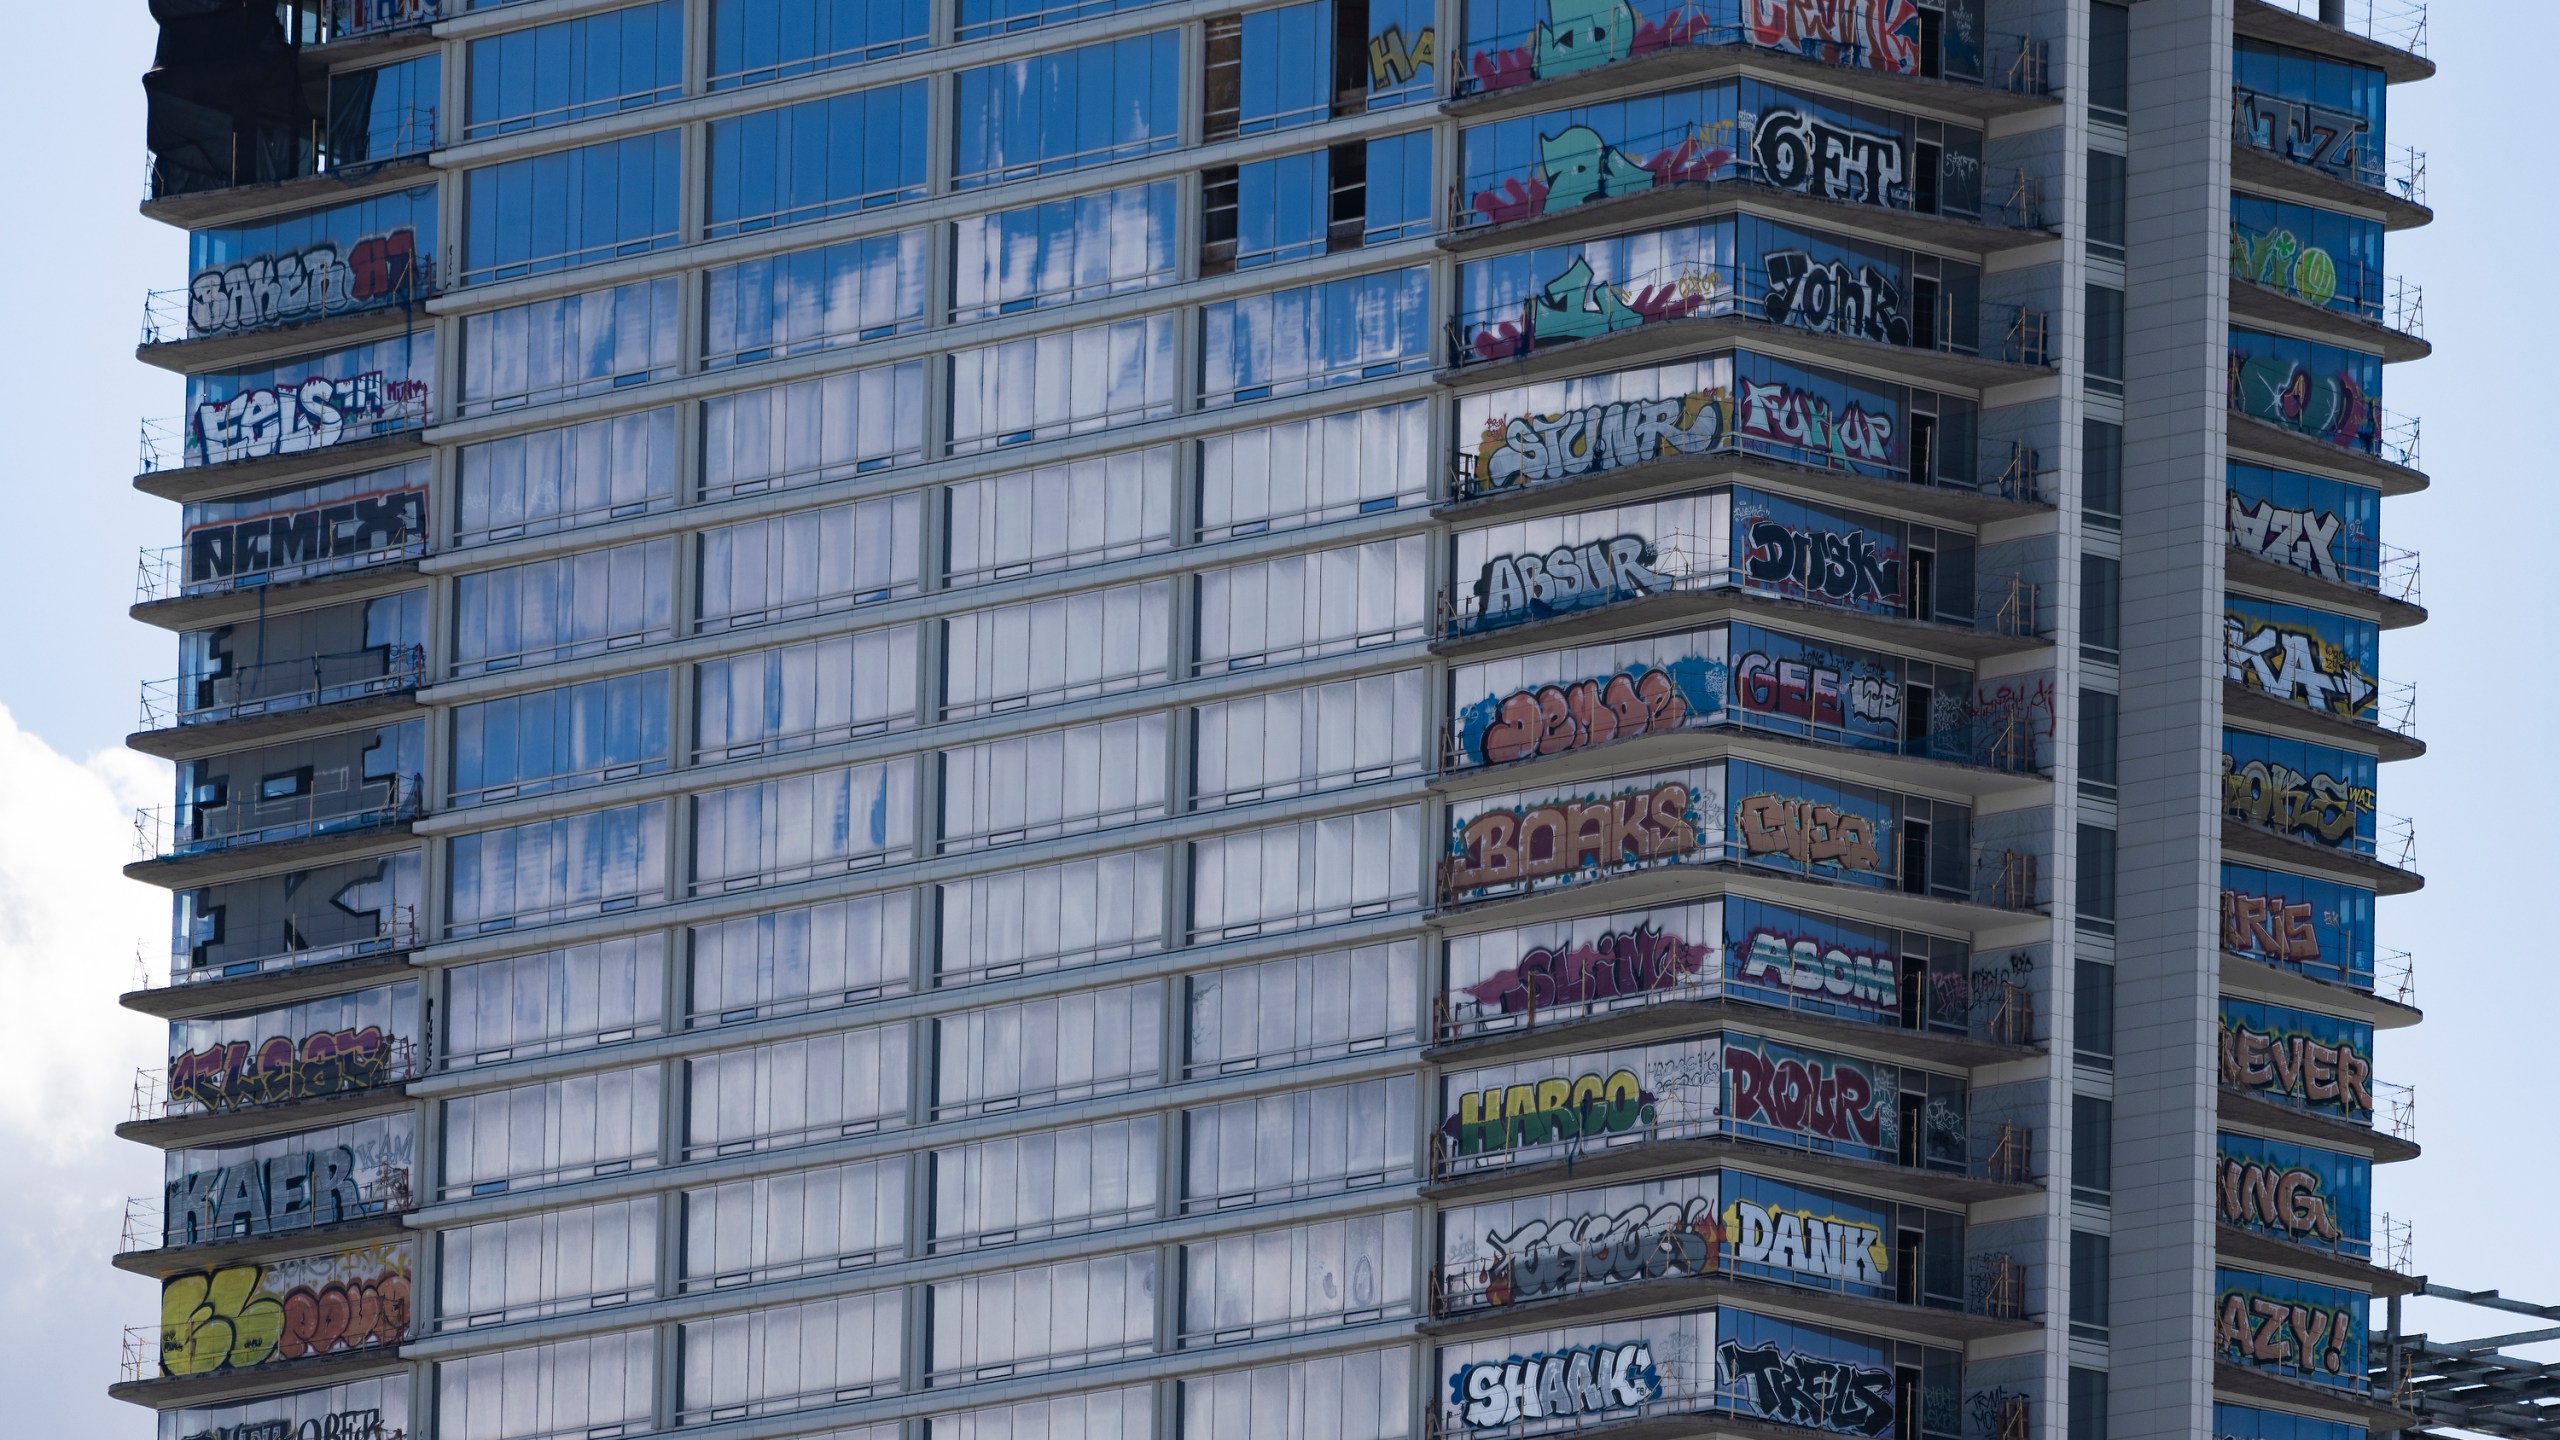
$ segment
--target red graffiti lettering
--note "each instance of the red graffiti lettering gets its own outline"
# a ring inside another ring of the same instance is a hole
[[[1883,1118],[1870,1110],[1876,1096],[1874,1083],[1863,1069],[1842,1060],[1827,1066],[1818,1061],[1794,1058],[1773,1059],[1729,1042],[1724,1049],[1734,1117],[1737,1121],[1767,1123],[1789,1131],[1873,1148],[1883,1143]]]
[[[392,1043],[378,1026],[316,1033],[297,1041],[281,1034],[257,1043],[232,1042],[182,1054],[170,1062],[169,1085],[172,1101],[219,1109],[278,1103],[376,1087],[385,1083],[391,1069]]]
[[[1686,977],[1702,974],[1709,949],[1646,925],[1629,931],[1608,933],[1568,950],[1540,947],[1525,954],[1517,966],[1503,969],[1485,981],[1466,987],[1465,993],[1483,1007],[1506,1015],[1673,989]]]

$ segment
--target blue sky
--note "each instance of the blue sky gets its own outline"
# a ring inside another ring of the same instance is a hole
[[[132,492],[138,421],[181,411],[180,382],[131,359],[146,290],[183,282],[183,239],[135,214],[145,167],[140,87],[155,35],[142,0],[16,7],[0,63],[0,109],[15,146],[16,212],[0,230],[0,427],[17,436],[0,531],[0,615],[12,616],[0,673],[0,1078],[0,1238],[0,1382],[13,1432],[137,1440],[152,1433],[146,1413],[106,1401],[123,1328],[153,1319],[153,1285],[107,1268],[124,1196],[157,1189],[156,1155],[112,1138],[136,1066],[157,1060],[158,1028],[112,1005],[132,980],[134,949],[165,946],[166,896],[116,879],[132,805],[165,801],[156,765],[119,753],[141,680],[174,673],[174,640],[126,619],[137,550],[176,539],[176,507]],[[2378,1078],[2415,1084],[2424,1160],[2383,1170],[2376,1206],[2414,1222],[2418,1266],[2443,1283],[2560,1301],[2560,1255],[2549,1254],[2540,1184],[2555,1177],[2550,1121],[2530,1084],[2560,986],[2530,970],[2542,946],[2531,896],[2560,877],[2560,830],[2530,797],[2560,791],[2560,672],[2513,655],[2556,611],[2508,550],[2560,539],[2560,502],[2538,489],[2536,447],[2560,422],[2549,352],[2560,309],[2514,249],[2560,221],[2538,160],[2550,127],[2527,114],[2552,88],[2541,62],[2560,51],[2560,6],[2510,1],[2439,6],[2431,45],[2445,76],[2393,94],[2392,139],[2426,149],[2435,227],[2392,238],[2388,268],[2425,285],[2427,330],[2442,357],[2390,371],[2388,408],[2423,417],[2432,493],[2386,505],[2385,539],[2422,552],[2431,626],[2385,638],[2385,675],[2415,681],[2429,758],[2384,769],[2383,810],[2415,817],[2425,892],[2381,904],[2382,943],[2415,952],[2427,1026],[2382,1038]],[[2508,1328],[2483,1316],[2439,1333]]]

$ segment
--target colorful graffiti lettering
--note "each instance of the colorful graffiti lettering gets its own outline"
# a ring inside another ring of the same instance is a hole
[[[1806,995],[1857,1005],[1881,1013],[1899,1012],[1899,961],[1891,955],[1870,955],[1809,939],[1789,937],[1765,930],[1754,930],[1740,950],[1741,979],[1779,984]]]
[[[1691,42],[1711,33],[1708,18],[1693,7],[1684,7],[1658,21],[1638,16],[1626,0],[1556,0],[1527,45],[1475,50],[1469,57],[1470,74],[1478,91],[1489,91],[1589,68]]]
[[[1770,251],[1764,259],[1769,282],[1762,298],[1762,312],[1771,322],[1822,334],[1833,334],[1906,346],[1912,343],[1912,333],[1900,286],[1891,275],[1870,262],[1854,266],[1843,260],[1818,261],[1801,248]]]
[[[2308,776],[2287,766],[2258,759],[2239,764],[2229,754],[2224,755],[2223,806],[2225,817],[2278,832],[2315,840],[2331,846],[2345,846],[2357,839],[2361,818],[2376,813],[2376,789],[2323,773]]]
[[[2351,1338],[2361,1330],[2363,1322],[2354,1305],[2335,1306],[2311,1305],[2239,1291],[2225,1291],[2218,1304],[2215,1348],[2227,1357],[2254,1364],[2284,1367],[2346,1378]]]
[[[2343,371],[2328,375],[2318,374],[2297,360],[2283,355],[2247,355],[2235,347],[2228,358],[2229,405],[2242,413],[2341,446],[2370,451],[2375,445],[2378,423],[2375,404],[2356,377]]]
[[[1722,662],[1690,655],[1658,668],[1637,662],[1610,676],[1525,688],[1470,704],[1459,716],[1457,731],[1462,750],[1484,764],[1498,764],[1536,756],[1565,753],[1605,743],[1675,730],[1716,713],[1721,708]]]
[[[2238,953],[2258,954],[2290,962],[2319,961],[2322,957],[2311,904],[2289,901],[2279,896],[2253,895],[2227,889],[2221,891],[2222,941],[2224,948]]]
[[[1521,1421],[1577,1416],[1641,1407],[1661,1394],[1661,1385],[1648,1342],[1625,1345],[1584,1347],[1465,1366],[1451,1378],[1452,1402],[1470,1429],[1501,1428]]]
[[[1443,1133],[1455,1141],[1458,1156],[1472,1156],[1563,1141],[1628,1133],[1655,1123],[1657,1101],[1632,1071],[1621,1069],[1604,1076],[1595,1073],[1495,1086],[1461,1095],[1458,1112],[1444,1124]]]
[[[423,410],[429,387],[425,380],[388,378],[379,370],[339,380],[315,376],[291,384],[246,390],[226,400],[201,402],[191,415],[187,446],[199,463],[218,463],[325,448],[347,439],[351,430],[374,425],[404,410]]]
[[[1799,865],[1831,865],[1845,870],[1882,873],[1882,858],[1877,846],[1877,821],[1831,805],[1763,792],[1744,798],[1737,806],[1737,828],[1748,856],[1784,855]]]
[[[270,1104],[380,1087],[390,1078],[393,1044],[378,1026],[311,1034],[297,1043],[291,1036],[277,1035],[260,1042],[232,1042],[185,1053],[170,1061],[169,1084],[172,1103],[189,1103],[211,1110]]]
[[[1509,1015],[1672,990],[1703,973],[1710,949],[1646,924],[1630,930],[1608,933],[1570,949],[1540,947],[1525,954],[1517,965],[1499,971],[1483,982],[1466,987],[1464,993],[1488,1011]]]
[[[187,1174],[165,1186],[164,1222],[168,1244],[192,1244],[244,1234],[264,1234],[358,1218],[387,1203],[406,1203],[408,1165],[371,1167],[375,1182],[369,1186],[357,1177],[366,1173],[353,1146],[338,1145],[311,1151],[298,1151]]]
[[[1736,1263],[1765,1265],[1810,1278],[1874,1287],[1887,1284],[1890,1254],[1880,1230],[1874,1223],[1809,1211],[1764,1206],[1750,1201],[1737,1201],[1725,1208],[1724,1225]]]
[[[1721,1384],[1748,1384],[1747,1401],[1754,1413],[1776,1422],[1837,1433],[1881,1437],[1894,1427],[1893,1373],[1794,1351],[1781,1352],[1774,1341],[1748,1348],[1730,1338],[1720,1343],[1716,1352]]]
[[[1910,0],[1743,0],[1749,40],[1757,46],[1786,51],[1823,62],[1907,75],[1920,74],[1921,16]]]
[[[1412,83],[1434,64],[1436,56],[1436,28],[1423,25],[1409,43],[1399,25],[1392,24],[1370,37],[1368,56],[1370,86],[1373,91],[1393,90]]]
[[[2222,1016],[2219,1047],[2221,1083],[2227,1087],[2288,1098],[2314,1109],[2333,1109],[2352,1119],[2369,1119],[2372,1113],[2371,1056],[2346,1037],[2333,1041],[2298,1032],[2278,1032],[2255,1029],[2227,1012]]]
[[[2352,181],[2362,181],[2357,161],[2367,126],[2362,118],[2351,113],[2263,94],[2254,90],[2235,88],[2233,95],[2235,140],[2298,163],[2326,170]]]
[[[379,1407],[338,1411],[297,1422],[290,1419],[251,1420],[189,1432],[181,1440],[407,1440],[406,1427],[389,1428]]]
[[[410,1312],[410,1254],[407,1242],[386,1242],[337,1255],[173,1275],[164,1280],[161,1316],[161,1366],[165,1376],[195,1376],[332,1353],[395,1344],[407,1338]]]
[[[1527,352],[1533,345],[1591,338],[1694,314],[1718,298],[1724,289],[1722,277],[1711,271],[1684,275],[1670,282],[1621,288],[1596,279],[1585,256],[1577,255],[1569,266],[1524,305],[1521,320],[1502,319],[1475,331],[1469,345],[1479,360],[1499,360]]]
[[[1608,142],[1590,125],[1573,125],[1552,136],[1538,136],[1538,160],[1525,185],[1518,176],[1503,179],[1501,191],[1479,191],[1472,199],[1472,208],[1488,222],[1501,222],[1562,211],[1603,200],[1677,184],[1705,182],[1734,159],[1731,147],[1713,142],[1694,129],[1676,144],[1642,160]]]
[[[1668,1274],[1703,1275],[1716,1270],[1724,1238],[1711,1197],[1630,1207],[1615,1214],[1534,1220],[1509,1233],[1488,1234],[1488,1242],[1497,1255],[1482,1277],[1488,1303],[1499,1306],[1545,1297],[1579,1285],[1599,1285],[1660,1278]]]
[[[345,32],[369,31],[394,27],[422,24],[435,18],[442,12],[442,0],[332,0],[331,11],[336,28]]]
[[[1901,207],[1908,205],[1903,142],[1900,136],[1854,131],[1793,107],[1773,107],[1761,113],[1751,139],[1752,158],[1763,180],[1774,186],[1834,201]]]
[[[2050,675],[1983,680],[1975,687],[1970,718],[1980,726],[1978,733],[1995,763],[2012,763],[2002,756],[2005,749],[2030,768],[2041,769],[2050,763],[2056,728],[2056,687]]]
[[[194,274],[188,286],[190,332],[199,335],[293,322],[415,293],[422,278],[414,228],[402,227],[387,233],[364,237],[343,253],[335,241],[324,241],[299,251],[257,257]]]
[[[1609,602],[1648,595],[1666,587],[1668,578],[1655,568],[1657,557],[1652,544],[1641,536],[1625,535],[1578,545],[1559,546],[1544,555],[1498,556],[1488,559],[1474,584],[1479,624],[1501,624],[1554,615]]]
[[[1728,393],[1718,388],[1671,397],[1625,400],[1555,415],[1539,415],[1489,422],[1478,446],[1478,471],[1489,488],[1530,484],[1604,472],[1674,454],[1700,453],[1713,449],[1724,433]]]
[[[1522,809],[1497,810],[1469,819],[1458,833],[1450,883],[1461,891],[1675,858],[1696,851],[1700,842],[1692,789],[1682,781],[1583,800],[1559,802]]]
[[[1789,1055],[1776,1059],[1729,1039],[1723,1048],[1733,1116],[1737,1122],[1767,1124],[1791,1132],[1874,1149],[1888,1144],[1897,1127],[1896,1119],[1865,1068],[1845,1060],[1829,1062]]]
[[[2218,1159],[2220,1217],[2226,1222],[2247,1228],[2271,1230],[2296,1240],[2313,1239],[2333,1245],[2341,1236],[2335,1209],[2317,1172],[2302,1167],[2280,1168],[2224,1156]]]
[[[1890,678],[1861,669],[1845,671],[1806,660],[1776,657],[1754,650],[1734,661],[1734,687],[1737,704],[1756,713],[1788,717],[1819,727],[1843,728],[1852,717],[1866,725],[1898,733],[1901,722],[1901,690]]]
[[[323,561],[339,555],[361,555],[425,536],[425,490],[402,490],[355,498],[341,503],[193,529],[186,534],[186,576],[190,583],[237,578]]]
[[[1886,413],[1872,413],[1857,404],[1835,417],[1829,402],[1821,396],[1781,382],[1763,382],[1741,381],[1733,428],[1739,437],[1826,455],[1840,461],[1891,466],[1896,444],[1894,416]]]
[[[2297,702],[2350,719],[2370,718],[2379,691],[2377,681],[2345,650],[2311,630],[2271,622],[2234,612],[2226,612],[2225,627],[2227,679],[2279,699]]]
[[[2340,274],[2333,258],[2325,248],[2303,245],[2290,229],[2280,227],[2256,233],[2234,220],[2231,226],[2231,270],[2235,278],[2278,290],[2324,308],[2337,296]]]
[[[2345,527],[2344,519],[2332,511],[2276,507],[2271,501],[2259,501],[2252,507],[2237,492],[2226,492],[2226,539],[2233,549],[2326,579],[2343,582],[2348,579],[2338,559],[2334,545]]]

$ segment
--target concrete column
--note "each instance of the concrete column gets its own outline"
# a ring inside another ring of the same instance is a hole
[[[2210,1434],[2214,1228],[2211,1177],[2216,1135],[2215,1030],[2219,844],[2218,765],[2221,698],[2222,494],[2226,430],[2227,258],[2233,0],[2154,0],[2132,8],[2128,177],[2127,350],[2121,766],[2110,1411],[2111,1440]]]

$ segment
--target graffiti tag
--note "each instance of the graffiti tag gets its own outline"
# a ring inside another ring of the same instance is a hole
[[[1769,282],[1762,299],[1763,314],[1772,322],[1823,334],[1833,334],[1906,346],[1912,343],[1912,333],[1901,290],[1892,276],[1871,262],[1852,266],[1841,260],[1818,261],[1801,248],[1772,251],[1764,257]]]
[[[407,1242],[388,1242],[339,1255],[265,1265],[247,1264],[171,1276],[164,1281],[161,1317],[161,1365],[165,1376],[191,1376],[397,1343],[407,1338],[410,1312],[410,1263]]]
[[[1465,890],[1571,874],[1583,870],[1670,859],[1696,850],[1701,842],[1692,816],[1694,797],[1686,782],[1674,782],[1592,799],[1493,811],[1468,820],[1460,833],[1450,881],[1456,889]]]
[[[1833,64],[1844,64],[1910,76],[1920,72],[1921,16],[1909,0],[1746,0],[1744,11],[1750,42],[1761,47],[1788,51]]]
[[[1535,756],[1561,754],[1601,744],[1679,729],[1696,713],[1687,690],[1668,670],[1638,665],[1606,678],[1522,688],[1493,702],[1494,714],[1489,723],[1477,724],[1475,706],[1465,716],[1465,730],[1481,734],[1475,749],[1482,763],[1497,764]]]
[[[1811,1278],[1875,1287],[1886,1284],[1890,1258],[1880,1227],[1860,1220],[1832,1216],[1813,1211],[1768,1207],[1749,1201],[1737,1201],[1726,1208],[1725,1227],[1737,1263],[1761,1264]]]
[[[1839,1433],[1881,1437],[1894,1426],[1893,1374],[1797,1351],[1781,1352],[1774,1341],[1745,1349],[1738,1340],[1724,1340],[1716,1350],[1721,1383],[1748,1383],[1748,1403],[1756,1414],[1775,1422]]]
[[[1604,1076],[1594,1073],[1498,1086],[1462,1094],[1458,1112],[1443,1128],[1453,1134],[1459,1156],[1470,1156],[1560,1141],[1627,1133],[1652,1124],[1656,1114],[1655,1099],[1632,1071],[1621,1069]]]
[[[1585,1347],[1468,1365],[1451,1378],[1452,1400],[1470,1429],[1492,1429],[1528,1420],[1574,1416],[1641,1407],[1662,1392],[1649,1343],[1639,1342],[1630,1345]]]
[[[2226,534],[2229,545],[2240,551],[2326,579],[2344,582],[2347,578],[2336,555],[2335,544],[2344,527],[2343,518],[2331,511],[2277,507],[2267,500],[2249,506],[2237,492],[2226,492]]]
[[[323,241],[301,250],[257,257],[195,273],[188,286],[190,330],[199,335],[289,323],[413,293],[421,271],[414,228],[403,227],[383,234],[364,237],[343,253],[335,241]]]
[[[2253,232],[2235,221],[2231,225],[2231,273],[2242,280],[2280,290],[2318,306],[2327,306],[2338,294],[2341,279],[2334,258],[2324,248],[2303,245],[2291,230],[2280,227],[2264,232]]]
[[[2220,1157],[2218,1193],[2221,1219],[2236,1225],[2273,1230],[2295,1240],[2312,1239],[2334,1244],[2340,1237],[2335,1208],[2317,1172],[2303,1168],[2280,1168],[2227,1157]]]
[[[2287,962],[2319,961],[2322,957],[2311,904],[2289,901],[2279,896],[2253,895],[2227,889],[2221,891],[2222,942],[2225,949],[2244,954],[2257,954]]]
[[[1368,66],[1372,90],[1389,90],[1411,83],[1435,63],[1436,33],[1434,26],[1422,26],[1409,43],[1399,25],[1392,24],[1369,37]]]
[[[2232,681],[2282,700],[2294,701],[2348,718],[2367,718],[2379,691],[2376,681],[2343,648],[2310,631],[2228,612],[2225,623],[2227,677]]]
[[[387,1427],[379,1407],[339,1411],[299,1422],[283,1419],[247,1421],[196,1431],[184,1436],[182,1440],[406,1440],[406,1429]]]
[[[1908,205],[1902,137],[1854,131],[1789,106],[1762,111],[1751,138],[1752,157],[1764,180],[1771,185],[1828,200],[1899,207]]]
[[[1883,1147],[1896,1127],[1889,1106],[1882,1104],[1873,1080],[1863,1068],[1849,1061],[1824,1062],[1791,1056],[1774,1059],[1728,1040],[1724,1051],[1733,1115],[1737,1121],[1766,1123],[1791,1132],[1872,1148]]]
[[[2223,1293],[2218,1306],[2215,1341],[2218,1352],[2256,1364],[2285,1366],[2327,1375],[2344,1375],[2352,1336],[2361,1328],[2361,1321],[2352,1308],[2309,1305],[2237,1291]]]
[[[2376,812],[2378,798],[2375,789],[2324,773],[2306,775],[2287,766],[2257,759],[2237,765],[2229,754],[2224,755],[2223,808],[2227,817],[2277,832],[2312,839],[2331,846],[2343,846],[2356,839],[2361,818]]]
[[[1703,972],[1709,949],[1649,925],[1640,925],[1628,931],[1605,933],[1595,940],[1569,949],[1542,947],[1527,952],[1516,966],[1505,968],[1484,981],[1465,988],[1464,993],[1484,1008],[1506,1015],[1671,990]]]
[[[1484,623],[1503,623],[1566,612],[1611,601],[1647,595],[1667,587],[1667,576],[1654,568],[1657,558],[1652,545],[1641,537],[1629,535],[1584,544],[1558,546],[1544,555],[1497,556],[1487,561],[1472,588]]]
[[[1899,1013],[1899,963],[1894,956],[1861,953],[1803,938],[1792,938],[1765,930],[1755,930],[1742,947],[1742,977],[1747,981],[1766,980],[1807,995],[1850,1003],[1883,1013]]]
[[[1902,719],[1900,689],[1889,677],[1860,669],[1847,672],[1806,660],[1772,656],[1755,650],[1740,657],[1734,664],[1735,699],[1746,710],[1800,720],[1816,726],[1839,728],[1852,717],[1866,725],[1898,733]]]
[[[1671,1274],[1702,1275],[1715,1270],[1723,1237],[1711,1197],[1631,1207],[1616,1214],[1534,1220],[1507,1234],[1489,1234],[1487,1240],[1498,1256],[1484,1274],[1488,1303],[1505,1305],[1558,1293],[1580,1283],[1597,1285],[1658,1278]]]
[[[226,400],[201,402],[190,418],[189,449],[204,463],[218,463],[326,448],[405,409],[422,409],[429,391],[426,380],[387,378],[381,370],[343,379],[316,376],[286,385],[246,390]]]
[[[1701,453],[1714,448],[1723,431],[1726,391],[1702,390],[1672,397],[1625,400],[1552,415],[1536,415],[1489,423],[1479,449],[1479,472],[1489,486],[1525,485],[1603,472],[1677,453]]]
[[[214,1110],[269,1104],[379,1087],[390,1077],[392,1043],[378,1026],[311,1034],[298,1042],[283,1034],[258,1042],[231,1042],[184,1053],[170,1061],[169,1086],[172,1101],[190,1103]]]
[[[1742,380],[1734,429],[1742,437],[1828,455],[1840,460],[1888,466],[1894,459],[1895,421],[1891,414],[1871,413],[1857,404],[1835,417],[1827,400],[1803,389],[1777,382],[1764,383]]]
[[[1737,807],[1738,828],[1747,856],[1784,855],[1800,866],[1831,865],[1845,870],[1882,873],[1882,858],[1877,845],[1877,821],[1832,805],[1763,792],[1743,799]]]
[[[2226,1015],[2221,1024],[2219,1049],[2221,1081],[2225,1086],[2288,1097],[2312,1108],[2333,1108],[2352,1118],[2368,1118],[2372,1111],[2371,1056],[2350,1043],[2330,1043],[2305,1034],[2260,1031]]]
[[[186,534],[186,572],[189,583],[245,577],[348,555],[362,555],[425,536],[425,490],[404,490],[356,498],[339,504],[193,529]]]
[[[2326,170],[2348,180],[2361,181],[2357,161],[2366,127],[2364,119],[2352,113],[2263,94],[2254,90],[2235,88],[2233,94],[2235,138],[2240,142],[2298,163]]]

